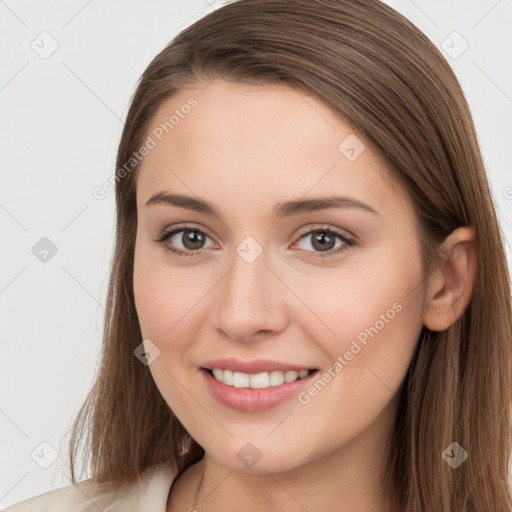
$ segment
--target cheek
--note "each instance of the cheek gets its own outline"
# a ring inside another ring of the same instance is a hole
[[[304,309],[304,303],[309,311],[307,314],[297,315],[305,331],[310,334],[311,339],[322,340],[321,345],[332,355],[339,354],[341,350],[348,349],[351,340],[359,335],[360,340],[364,341],[366,331],[376,324],[379,331],[389,331],[388,327],[389,323],[398,323],[400,315],[398,310],[404,307],[404,299],[407,294],[406,287],[407,276],[395,277],[389,270],[386,276],[382,271],[374,272],[366,266],[358,265],[358,267],[334,269],[327,275],[324,270],[305,282],[302,278],[293,289],[297,296],[305,299],[297,306]]]
[[[421,279],[421,262],[410,258],[407,262],[403,254],[381,251],[378,259],[368,258],[358,264],[333,270],[328,279],[319,273],[316,279],[304,284],[297,294],[306,298],[311,314],[296,315],[303,331],[307,333],[307,338],[314,340],[325,356],[324,366],[331,369],[325,380],[336,382],[332,386],[341,401],[351,401],[353,396],[359,399],[375,397],[376,386],[382,388],[382,399],[387,401],[398,388],[408,368],[422,326],[421,299],[417,286]]]
[[[133,281],[135,305],[142,333],[146,337],[153,338],[163,341],[170,338],[179,339],[186,325],[190,322],[189,318],[193,316],[195,311],[194,307],[208,291],[207,283],[199,278],[192,268],[180,267],[169,264],[164,249],[147,249],[138,247],[135,254]]]
[[[143,339],[148,339],[158,347],[159,355],[148,367],[156,386],[169,407],[187,422],[190,406],[190,398],[184,391],[183,383],[187,380],[187,351],[196,337],[198,326],[202,324],[197,321],[199,294],[197,284],[191,285],[185,272],[157,262],[151,254],[145,255],[142,249],[135,260],[133,279],[135,304]]]
[[[311,384],[298,398],[303,407],[303,428],[309,430],[319,424],[326,425],[322,439],[318,441],[324,448],[347,441],[379,420],[382,414],[391,407],[409,366],[421,327],[416,314],[416,305],[407,294],[378,295],[374,293],[372,300],[357,302],[345,301],[346,309],[338,309],[339,304],[346,300],[338,298],[337,308],[325,310],[323,319],[330,323],[336,335],[312,337],[328,356],[322,370]],[[314,336],[312,328],[309,336]]]
[[[134,294],[137,313],[143,339],[148,339],[159,348],[159,356],[149,366],[154,380],[162,395],[172,409],[186,414],[187,395],[183,395],[183,384],[188,381],[193,363],[192,353],[201,328],[205,323],[208,310],[208,293],[212,286],[206,275],[192,268],[172,266],[166,261],[151,261],[149,257],[144,260],[141,250],[140,258],[134,262]]]

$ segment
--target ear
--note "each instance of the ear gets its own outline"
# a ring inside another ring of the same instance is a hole
[[[446,255],[439,267],[429,276],[424,308],[424,324],[430,331],[441,331],[446,329],[454,323],[463,313],[470,301],[472,293],[477,262],[475,233],[470,227],[461,227],[452,232],[441,245],[442,252]]]

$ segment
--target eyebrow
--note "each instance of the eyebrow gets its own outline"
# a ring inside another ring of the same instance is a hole
[[[277,203],[274,207],[273,212],[273,218],[279,219],[300,214],[336,208],[355,209],[359,209],[369,212],[377,216],[381,214],[368,205],[354,198],[347,196],[328,196],[304,200],[303,199]],[[206,201],[183,195],[161,192],[152,196],[145,204],[146,208],[153,205],[169,205],[201,213],[210,216],[214,216],[221,218],[220,213],[216,207]]]

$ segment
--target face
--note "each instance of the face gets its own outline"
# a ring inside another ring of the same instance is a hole
[[[148,367],[163,397],[193,438],[219,463],[241,471],[284,471],[347,449],[363,439],[377,441],[395,413],[397,392],[405,375],[422,326],[423,287],[419,243],[407,194],[395,184],[381,161],[349,124],[333,114],[321,101],[284,86],[247,86],[219,80],[183,90],[160,106],[148,135],[154,143],[141,164],[136,188],[138,219],[133,280],[136,308],[147,351],[157,355]],[[188,198],[164,201],[165,193]],[[314,201],[336,197],[346,199],[322,203]],[[215,376],[226,383],[219,382],[204,368],[215,369]],[[250,457],[262,458],[252,467]]]

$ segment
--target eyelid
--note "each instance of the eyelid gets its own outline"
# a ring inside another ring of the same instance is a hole
[[[187,230],[196,230],[205,234],[211,239],[215,241],[215,237],[211,235],[210,231],[206,228],[202,226],[191,223],[183,222],[185,223],[179,223],[171,226],[162,230],[161,234],[158,239],[153,241],[159,241],[163,240],[166,236],[180,231]]]
[[[339,232],[339,234],[344,236],[349,239],[356,241],[357,237],[347,230],[339,227],[326,224],[317,224],[312,227],[307,227],[301,228],[295,236],[299,238],[314,231],[324,229]],[[195,229],[205,233],[213,240],[217,237],[212,236],[208,229],[201,225],[201,226],[194,223],[183,222],[164,229],[161,234],[160,239],[170,233],[182,229]]]
[[[339,228],[339,227],[326,224],[318,224],[312,227],[307,227],[302,230],[302,228],[296,236],[300,238],[304,235],[309,234],[312,232],[320,230],[325,230],[332,231],[339,235],[351,240],[356,241],[357,239],[354,235],[345,229]]]
[[[306,236],[311,235],[315,232],[324,230],[330,232],[343,241],[345,247],[327,251],[325,253],[313,251],[299,250],[301,252],[316,255],[316,256],[307,255],[310,258],[323,258],[334,257],[348,248],[357,244],[359,239],[346,230],[326,224],[318,224],[315,226],[303,227],[294,238],[293,246],[299,242]],[[165,229],[162,233],[160,237],[153,241],[158,242],[168,251],[180,255],[192,256],[204,254],[205,249],[200,249],[196,251],[190,251],[179,249],[170,249],[165,242],[181,231],[189,230],[196,231],[203,233],[215,243],[215,237],[212,237],[207,229],[203,227],[197,227],[192,223],[185,222],[177,224]]]

